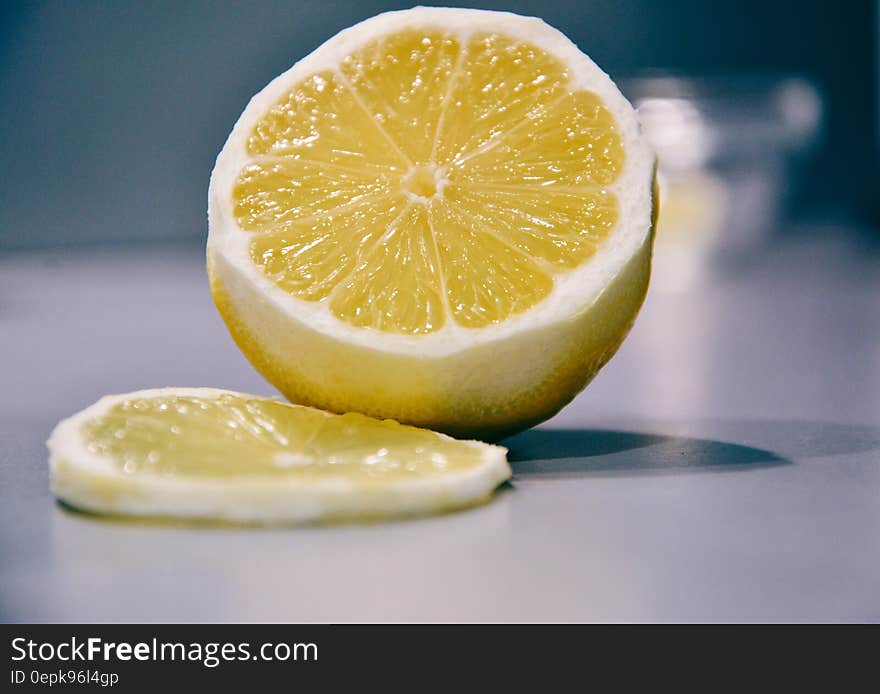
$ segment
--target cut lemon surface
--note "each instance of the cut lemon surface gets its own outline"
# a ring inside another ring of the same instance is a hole
[[[505,448],[472,441],[459,441],[441,434],[355,414],[338,415],[257,396],[204,388],[169,388],[109,396],[57,425],[49,440],[52,493],[69,505],[95,513],[240,522],[312,522],[381,518],[448,511],[484,502],[510,474]]]
[[[633,109],[605,74],[560,33],[539,20],[506,13],[444,8],[417,8],[380,15],[342,32],[273,81],[248,104],[218,158],[210,186],[208,260],[212,294],[236,342],[254,365],[291,400],[339,412],[356,411],[465,435],[497,438],[545,419],[569,401],[613,354],[634,320],[647,288],[653,232],[654,157],[642,136]]]

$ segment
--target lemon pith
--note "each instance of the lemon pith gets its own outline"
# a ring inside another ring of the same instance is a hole
[[[49,440],[52,487],[57,496],[73,506],[101,513],[260,521],[317,521],[334,519],[373,518],[451,510],[485,501],[496,486],[510,475],[502,448],[476,442],[458,441],[437,433],[354,414],[339,415],[246,394],[208,389],[174,388],[111,396],[58,425]]]
[[[613,354],[631,326],[647,290],[653,237],[654,157],[641,134],[633,110],[606,75],[558,32],[537,20],[504,13],[434,8],[420,8],[377,16],[339,34],[274,81],[249,103],[214,166],[209,199],[208,269],[213,297],[236,343],[259,371],[290,400],[337,412],[357,411],[463,436],[496,439],[547,418],[573,398]]]

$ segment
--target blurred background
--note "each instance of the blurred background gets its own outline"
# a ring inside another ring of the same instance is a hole
[[[206,234],[206,188],[213,161],[246,101],[272,78],[342,28],[381,11],[410,6],[408,2],[272,0],[257,2],[6,2],[0,11],[0,156],[6,164],[0,194],[0,250],[105,242],[199,240]],[[874,2],[859,0],[844,2],[761,0],[709,3],[692,0],[560,0],[556,2],[485,1],[460,4],[539,15],[566,33],[620,84],[629,98],[643,107],[663,160],[677,227],[696,235],[733,218],[728,241],[740,248],[766,233],[792,232],[793,226],[844,222],[869,231],[878,221],[877,9]],[[755,174],[751,185],[736,176],[744,170]]]

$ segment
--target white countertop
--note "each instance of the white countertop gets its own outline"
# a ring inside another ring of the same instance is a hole
[[[168,385],[216,386],[267,394],[272,392],[235,349],[211,303],[198,247],[57,251],[0,256],[0,383],[0,620],[12,621],[880,621],[880,256],[847,245],[814,240],[770,249],[759,262],[718,274],[711,285],[676,294],[652,292],[630,338],[593,384],[549,424],[508,441],[516,479],[486,507],[441,517],[376,525],[271,529],[184,528],[103,521],[59,508],[48,493],[45,439],[55,422],[108,393]]]

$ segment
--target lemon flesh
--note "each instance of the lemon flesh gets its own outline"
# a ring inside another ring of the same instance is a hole
[[[435,332],[451,321],[464,328],[479,328],[499,323],[540,303],[554,288],[554,279],[589,260],[614,228],[618,217],[616,195],[609,189],[624,164],[624,151],[614,118],[593,91],[571,89],[571,75],[560,61],[531,43],[499,34],[477,32],[465,41],[440,31],[406,29],[374,40],[347,55],[336,70],[322,70],[296,83],[252,128],[246,144],[249,161],[238,174],[232,194],[238,227],[251,233],[250,258],[280,288],[302,301],[324,302],[335,317],[353,326],[413,335]]]
[[[68,504],[96,512],[162,516],[273,521],[313,521],[354,517],[372,518],[452,509],[484,501],[510,473],[501,448],[473,442],[458,441],[436,433],[356,414],[338,415],[250,395],[204,389],[166,389],[110,397],[59,425],[51,438],[53,489]]]

